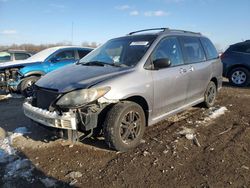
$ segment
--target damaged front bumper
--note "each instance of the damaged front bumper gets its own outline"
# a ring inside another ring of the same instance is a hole
[[[25,102],[23,105],[24,114],[29,118],[43,125],[50,127],[62,129],[73,130],[77,130],[77,121],[76,114],[73,112],[67,112],[60,115],[55,112],[52,112],[45,110],[32,106],[29,102]]]

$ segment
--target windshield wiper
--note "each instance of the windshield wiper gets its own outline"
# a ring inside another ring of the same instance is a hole
[[[119,63],[109,63],[110,66],[121,67],[128,67],[128,65]]]
[[[97,61],[90,61],[92,62],[83,63],[79,63],[85,66],[106,66],[104,65],[108,63]]]
[[[85,63],[81,63],[82,65],[91,66],[103,66],[107,65],[117,67],[127,67],[127,65],[123,64],[113,63],[109,63],[98,61],[93,61]]]

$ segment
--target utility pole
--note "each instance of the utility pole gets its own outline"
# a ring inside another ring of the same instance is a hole
[[[74,37],[73,39],[74,35],[74,22],[72,22],[71,33],[71,45],[73,45],[73,41]]]

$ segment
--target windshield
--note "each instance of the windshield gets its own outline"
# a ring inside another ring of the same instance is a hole
[[[153,35],[149,35],[151,36],[140,36],[126,37],[115,39],[109,41],[80,60],[80,63],[85,64],[96,63],[100,63],[113,65],[134,66],[139,62],[146,52],[155,39],[157,37]]]
[[[11,54],[7,52],[0,52],[0,64],[2,62],[6,62],[11,60]]]
[[[27,61],[32,61],[34,62],[43,61],[49,56],[53,53],[59,49],[57,48],[50,48],[43,50],[39,52],[27,59]]]

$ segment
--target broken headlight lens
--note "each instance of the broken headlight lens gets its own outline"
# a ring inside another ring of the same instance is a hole
[[[56,104],[59,106],[64,107],[78,107],[89,103],[94,101],[103,96],[112,88],[109,87],[105,87],[101,88],[94,88],[79,90],[73,91],[68,93],[64,95],[58,100]]]

